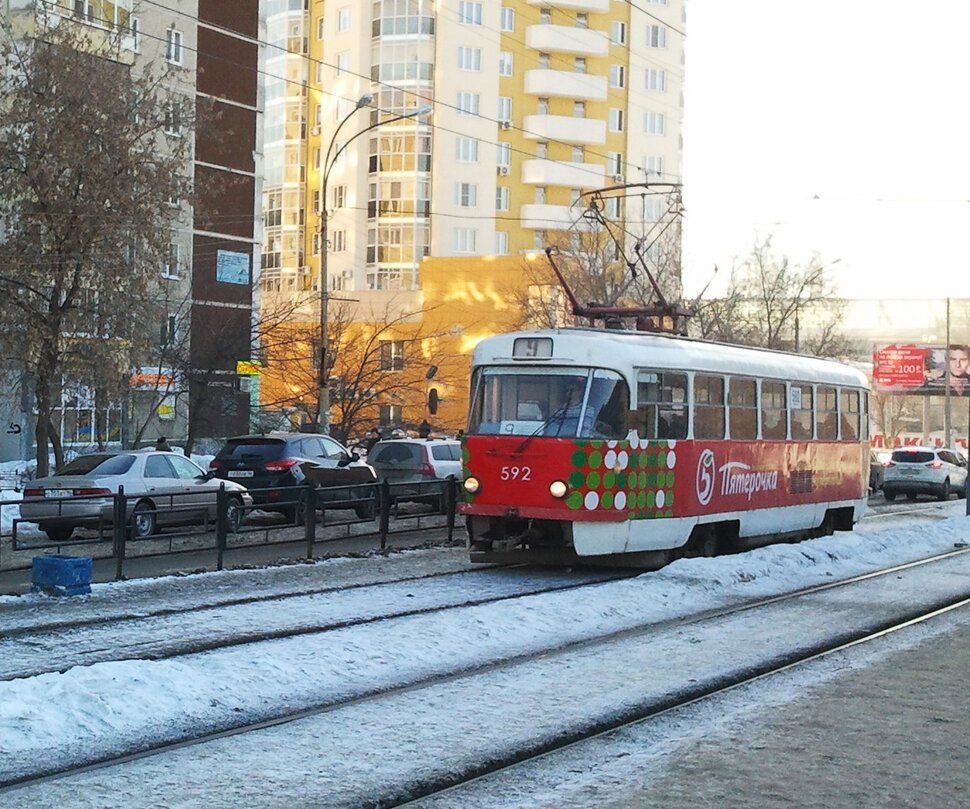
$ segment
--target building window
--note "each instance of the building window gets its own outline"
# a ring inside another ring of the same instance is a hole
[[[621,88],[625,87],[625,65],[611,65],[610,70],[610,86],[614,88]]]
[[[666,91],[666,75],[665,70],[660,69],[648,68],[645,73],[645,86],[646,90],[661,91]]]
[[[476,71],[481,71],[481,56],[482,52],[480,48],[476,48],[459,46],[458,51],[458,66],[459,70]]]
[[[576,57],[574,60],[574,72],[584,74],[587,72],[587,60],[583,57]]]
[[[496,231],[495,236],[495,255],[508,255],[509,251],[509,236],[508,232],[502,231]]]
[[[404,366],[404,341],[400,340],[380,340],[380,370],[403,370]]]
[[[141,41],[140,20],[136,17],[131,17],[129,20],[129,28],[131,39],[131,46],[133,51],[137,53],[141,51]]]
[[[649,25],[647,28],[647,47],[654,48],[666,48],[666,27],[662,25]]]
[[[500,26],[501,30],[509,32],[514,31],[515,23],[515,9],[503,7],[501,10]]]
[[[403,410],[402,406],[398,405],[381,404],[379,407],[379,417],[381,426],[389,426],[401,424],[403,420]]]
[[[348,31],[351,26],[351,8],[348,6],[340,8],[337,12],[337,32],[340,33]]]
[[[501,52],[499,58],[499,76],[512,76],[513,72],[513,56],[511,52]]]
[[[605,200],[604,215],[608,218],[614,220],[621,220],[621,198],[617,196],[609,197]]]
[[[643,169],[646,176],[654,175],[661,176],[664,172],[664,158],[661,156],[645,156],[643,159]]]
[[[183,57],[182,48],[183,40],[183,36],[182,32],[170,27],[167,32],[166,55],[167,61],[173,64],[181,65]]]
[[[665,130],[665,118],[664,114],[651,111],[646,111],[644,117],[644,132],[648,134],[663,135]]]
[[[478,162],[478,151],[479,141],[473,138],[459,137],[456,140],[456,160],[460,162]]]
[[[576,15],[576,27],[581,28],[588,28],[588,13],[578,12]]]
[[[346,185],[338,185],[333,188],[332,195],[332,209],[336,210],[337,209],[343,208],[346,203]]]
[[[476,249],[476,230],[471,228],[454,228],[454,249],[456,253],[474,253]]]
[[[324,40],[324,32],[325,28],[324,23],[325,22],[324,17],[321,16],[318,20],[317,29],[316,35],[318,40]]]
[[[551,24],[551,9],[547,8],[541,8],[540,11],[540,16],[539,23],[546,25]]]
[[[535,204],[546,204],[546,193],[547,189],[543,186],[536,186],[535,191],[534,200]]]
[[[501,96],[498,99],[498,120],[502,122],[511,122],[512,118],[512,98]]]
[[[182,128],[181,121],[181,105],[176,101],[168,103],[165,107],[163,126],[163,131],[170,136],[177,136],[181,135]]]
[[[533,244],[536,249],[541,250],[545,248],[546,244],[546,230],[535,230],[533,238]]]
[[[573,109],[573,118],[586,118],[586,103],[583,101],[575,101]]]
[[[482,25],[482,3],[469,0],[459,0],[458,19],[459,23],[469,25]]]
[[[537,114],[549,114],[549,99],[541,97],[537,99]]]
[[[340,76],[350,72],[350,63],[351,55],[349,51],[343,51],[345,52],[338,53],[336,59],[336,75]]]
[[[480,106],[480,97],[479,93],[462,92],[458,93],[457,103],[458,113],[461,115],[478,115]]]
[[[472,183],[458,182],[455,187],[455,204],[459,207],[468,208],[477,206],[477,184]]]
[[[536,145],[536,157],[539,159],[548,159],[548,143],[539,141]]]
[[[624,172],[623,164],[624,166],[623,153],[617,152],[608,152],[607,173],[613,175],[622,175]]]
[[[585,151],[583,146],[579,145],[574,145],[572,148],[572,162],[579,163],[585,162]]]
[[[613,21],[611,31],[611,40],[613,44],[621,45],[625,45],[627,41],[626,28],[626,22]]]
[[[511,144],[507,143],[499,143],[497,146],[497,166],[508,168],[511,164]]]
[[[503,212],[509,210],[510,200],[510,188],[506,186],[497,186],[496,191],[496,211]]]
[[[609,111],[608,127],[610,132],[624,132],[624,110],[619,108],[611,108]]]
[[[313,234],[312,245],[312,250],[314,255],[319,255],[321,252],[321,245],[322,241],[321,234],[318,232]]]
[[[547,53],[539,53],[538,58],[538,67],[541,69],[548,69],[550,66],[550,55]]]
[[[176,279],[180,277],[180,246],[176,243],[170,243],[165,258],[162,271],[163,277]]]
[[[330,248],[332,252],[342,252],[346,251],[346,230],[337,230],[332,233]]]

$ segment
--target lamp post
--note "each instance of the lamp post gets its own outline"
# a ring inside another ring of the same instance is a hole
[[[321,206],[319,231],[320,235],[321,263],[320,285],[321,289],[319,318],[320,342],[318,385],[318,433],[329,434],[330,424],[329,365],[328,354],[328,304],[329,300],[328,259],[328,225],[327,192],[330,173],[345,149],[360,136],[380,126],[427,113],[432,109],[431,105],[424,105],[408,112],[372,124],[358,131],[334,151],[338,134],[342,128],[358,110],[370,105],[373,100],[372,94],[365,94],[358,99],[354,108],[338,124],[329,142],[323,161],[320,188],[320,202]]]

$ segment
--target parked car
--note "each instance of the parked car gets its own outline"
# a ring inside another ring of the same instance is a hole
[[[882,461],[874,450],[870,450],[869,483],[869,492],[874,493],[882,489],[885,476],[885,467]]]
[[[187,524],[215,518],[217,493],[222,483],[183,455],[165,451],[97,452],[79,456],[49,476],[29,482],[20,505],[21,516],[25,521],[36,522],[52,541],[66,541],[78,526],[96,527],[109,524],[113,521],[114,496],[123,485],[127,501],[126,519],[130,524],[133,538],[144,538],[154,534],[159,526]],[[228,481],[225,485],[230,495],[226,514],[230,530],[237,531],[244,516],[244,507],[252,505],[252,499],[244,486]]]
[[[919,494],[930,494],[945,501],[954,491],[958,497],[966,497],[966,490],[968,469],[966,459],[961,455],[945,448],[925,447],[903,447],[893,451],[885,469],[883,489],[886,500],[893,501],[898,494],[906,494],[912,501]]]
[[[404,438],[383,440],[375,444],[368,453],[368,459],[380,479],[385,480],[393,486],[392,495],[399,500],[430,503],[443,510],[445,501],[445,486],[454,481],[462,479],[461,443],[452,439],[436,439]]]
[[[351,507],[362,520],[373,516],[375,512],[376,492],[373,484],[378,480],[374,470],[354,453],[329,436],[309,434],[271,433],[230,437],[210,463],[210,469],[218,479],[235,481],[249,489],[257,508],[268,511],[284,513],[298,520],[302,515],[303,492],[307,486],[316,486],[318,501],[329,507]]]

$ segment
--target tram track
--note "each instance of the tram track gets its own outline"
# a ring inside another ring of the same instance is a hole
[[[365,689],[346,699],[325,700],[321,703],[232,723],[200,733],[188,734],[84,762],[79,766],[52,767],[45,770],[0,779],[0,788],[35,784],[81,772],[88,772],[167,753],[286,725],[305,719],[316,719],[340,711],[380,704],[384,701],[472,680],[485,680],[523,668],[622,642],[639,646],[663,635],[734,619],[760,609],[766,610],[821,594],[858,587],[878,580],[895,580],[934,563],[944,563],[965,556],[969,551],[958,550],[927,559],[768,598],[754,600],[667,621],[649,623],[553,646],[546,646],[499,659],[480,659],[471,664],[404,680],[396,685]],[[885,632],[930,613],[964,603],[970,591],[935,599],[930,608],[912,609],[900,618],[899,614],[833,635],[824,642],[800,644],[792,653],[770,655],[730,673],[689,685],[666,699],[642,702],[599,725],[598,734],[684,705],[688,702],[780,670],[784,667]],[[527,756],[520,751],[506,757],[491,757],[492,766],[477,772],[474,768],[462,770],[462,782],[475,778],[550,751],[595,735],[589,722],[583,722],[584,733],[563,732],[556,735],[555,743],[530,747]],[[449,775],[448,781],[429,782],[416,791],[411,784],[408,799],[453,787],[459,782]],[[381,806],[398,804],[382,802]]]
[[[211,652],[243,645],[318,634],[433,613],[497,603],[506,600],[564,591],[630,577],[630,572],[567,574],[550,570],[541,574],[522,572],[524,581],[506,581],[500,584],[488,576],[488,569],[465,571],[451,571],[376,583],[320,588],[309,591],[234,599],[192,608],[168,608],[135,615],[106,617],[18,628],[0,637],[0,682],[68,671],[75,666],[129,660],[163,660]],[[424,605],[393,609],[380,608],[372,614],[362,616],[360,609],[350,604],[342,614],[325,621],[286,622],[273,628],[272,624],[281,620],[277,614],[246,617],[252,628],[243,631],[230,628],[236,614],[242,609],[252,607],[294,606],[291,602],[300,598],[304,613],[323,598],[337,599],[349,595],[372,598],[375,603],[398,602]],[[473,585],[464,592],[452,588],[437,600],[401,590],[446,579],[482,583],[482,591],[501,589],[499,593],[472,596],[479,585]],[[59,661],[57,666],[16,663],[24,657]],[[130,639],[118,640],[121,632]]]

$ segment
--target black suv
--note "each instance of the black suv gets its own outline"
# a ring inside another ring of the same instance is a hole
[[[263,510],[281,512],[299,519],[301,515],[302,487],[314,485],[317,489],[317,500],[326,506],[352,508],[361,519],[372,518],[375,512],[376,476],[373,469],[340,443],[326,435],[274,433],[231,437],[208,465],[216,478],[236,481],[250,489],[255,507]]]

